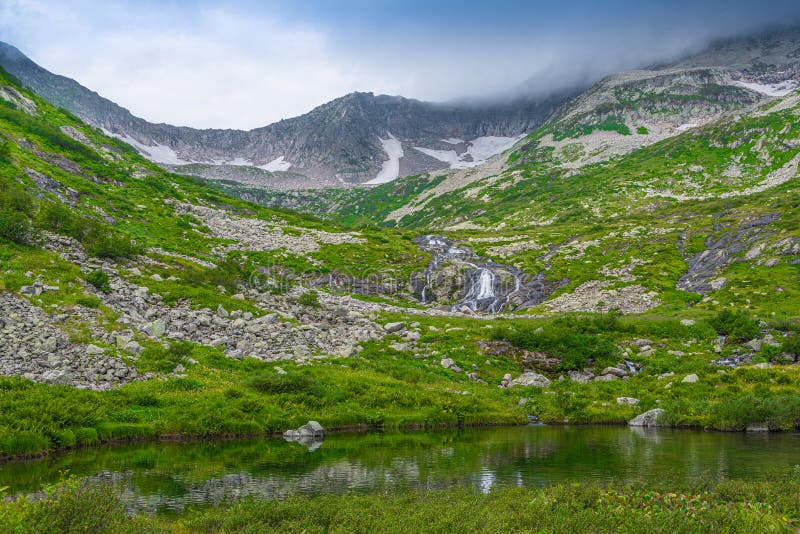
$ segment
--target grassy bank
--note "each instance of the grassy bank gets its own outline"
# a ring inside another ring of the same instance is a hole
[[[717,355],[712,348],[717,338],[713,317],[685,327],[676,319],[636,318],[610,320],[606,317],[484,321],[464,318],[412,317],[419,320],[420,340],[411,347],[396,335],[366,343],[358,357],[268,363],[252,359],[237,360],[224,356],[218,348],[187,344],[148,350],[135,362],[140,369],[168,371],[181,362],[187,369],[180,375],[169,374],[144,382],[135,382],[105,393],[35,383],[17,378],[0,377],[0,457],[34,455],[53,450],[108,442],[162,438],[264,435],[299,426],[312,418],[329,428],[395,428],[524,423],[530,413],[551,424],[623,424],[644,411],[658,407],[665,409],[665,425],[739,431],[754,423],[775,430],[794,430],[800,420],[800,405],[795,394],[800,386],[800,369],[795,365],[775,365],[769,368],[722,369],[708,365],[711,360],[736,350],[737,342],[732,341]],[[497,387],[505,373],[517,376],[523,368],[517,348],[505,354],[488,354],[478,342],[511,339],[514,345],[560,358],[559,368],[547,373],[553,381],[548,388],[523,387],[503,390]],[[597,370],[621,361],[624,357],[642,366],[641,373],[628,379],[580,384],[557,377],[590,364]],[[628,349],[631,339],[650,338],[654,347],[646,356]],[[764,345],[756,359],[766,362],[781,349]],[[441,367],[440,360],[450,357],[464,372]],[[635,397],[638,405],[618,404],[618,397]],[[466,373],[475,372],[485,383],[470,380]],[[697,374],[697,383],[682,382],[689,374]]]
[[[638,485],[561,484],[542,489],[526,488],[498,489],[485,494],[462,488],[384,495],[340,495],[311,498],[293,498],[283,501],[253,502],[189,513],[179,518],[126,516],[113,490],[89,486],[74,480],[48,489],[43,500],[20,499],[0,505],[0,527],[11,532],[110,532],[374,532],[637,532],[796,532],[800,513],[797,497],[800,481],[794,472],[785,472],[757,481],[728,480],[712,483],[698,482],[691,484],[666,481],[645,487]]]

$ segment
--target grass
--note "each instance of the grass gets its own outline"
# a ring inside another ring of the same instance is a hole
[[[666,480],[653,484],[560,484],[542,488],[501,488],[483,494],[467,488],[456,488],[394,494],[334,495],[313,498],[292,497],[282,501],[247,502],[199,511],[191,511],[179,518],[136,516],[126,516],[114,489],[106,486],[89,486],[75,479],[47,488],[44,500],[19,499],[0,504],[0,526],[12,532],[87,532],[106,533],[129,532],[224,532],[228,533],[271,532],[554,532],[723,532],[738,533],[795,531],[800,517],[797,496],[800,484],[794,471],[754,481],[736,480],[690,483]]]

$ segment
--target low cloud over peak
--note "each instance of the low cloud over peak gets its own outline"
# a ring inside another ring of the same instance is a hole
[[[287,2],[233,2],[222,8],[206,2],[70,2],[69,6],[54,0],[0,0],[0,39],[12,43],[47,69],[73,78],[150,121],[202,127],[253,128],[305,112],[322,103],[353,91],[370,91],[436,101],[529,93],[541,96],[579,84],[586,84],[610,73],[666,61],[702,48],[715,39],[757,31],[772,25],[800,22],[800,5],[795,1],[772,0],[767,7],[752,2],[667,0],[647,2],[575,0],[565,7],[548,2],[523,2],[499,0],[493,2],[445,1],[433,3],[416,0],[392,4],[364,0],[306,3],[299,7]]]

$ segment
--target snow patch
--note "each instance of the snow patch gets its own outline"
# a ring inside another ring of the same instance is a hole
[[[687,123],[681,125],[677,127],[677,131],[679,132],[683,132],[692,129],[697,128],[699,125],[695,123]]]
[[[466,151],[460,155],[454,150],[438,150],[415,146],[414,148],[422,153],[448,164],[453,169],[457,169],[475,167],[484,163],[490,158],[507,150],[524,137],[524,135],[513,137],[489,136],[478,137],[469,142]],[[442,140],[448,142],[455,139]]]
[[[284,159],[284,156],[281,156],[263,165],[258,166],[258,168],[271,172],[288,171],[292,164]]]
[[[751,82],[735,81],[734,84],[768,96],[777,97],[785,96],[794,90],[798,88],[798,83],[793,80],[786,80],[784,81],[772,84],[762,84]]]
[[[383,162],[381,169],[377,176],[371,180],[367,181],[365,185],[376,185],[390,182],[398,178],[399,174],[399,163],[404,154],[401,142],[395,138],[392,134],[387,132],[389,139],[380,139],[382,145],[389,158],[388,160]]]
[[[119,139],[129,144],[138,150],[144,156],[153,162],[166,164],[181,165],[192,163],[192,162],[181,159],[173,149],[165,145],[157,144],[150,146],[146,145],[129,136],[116,134],[104,129],[102,130],[105,134]]]
[[[441,139],[441,141],[442,141],[449,144],[460,144],[465,142],[465,140],[458,138],[448,138],[446,139]]]

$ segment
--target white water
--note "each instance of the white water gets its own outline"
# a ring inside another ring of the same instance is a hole
[[[422,303],[428,303],[429,297],[429,290],[432,286],[433,279],[439,271],[443,260],[454,259],[465,264],[471,268],[465,279],[466,286],[463,298],[460,303],[452,306],[453,311],[459,311],[465,306],[473,311],[483,311],[491,313],[496,313],[502,310],[509,303],[512,296],[520,292],[522,285],[521,279],[522,273],[506,266],[496,264],[488,260],[484,263],[480,262],[480,258],[467,249],[452,245],[441,237],[428,235],[422,238],[421,247],[433,253],[433,258],[425,272],[426,282],[420,293],[420,299]],[[497,289],[497,274],[495,270],[506,271],[512,275],[514,282],[514,288],[509,293],[502,289],[499,295]],[[474,258],[478,263],[466,260]]]

